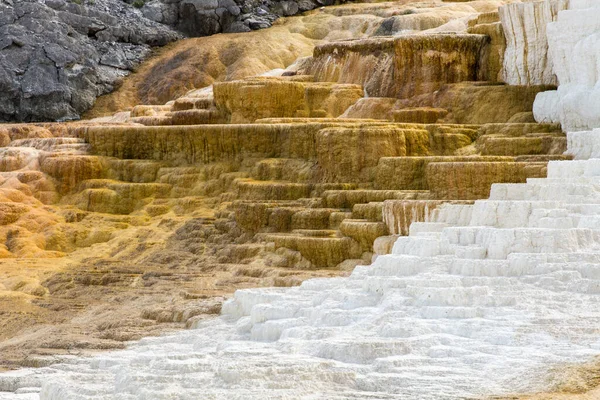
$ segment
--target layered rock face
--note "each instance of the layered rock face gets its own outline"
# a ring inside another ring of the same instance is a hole
[[[500,15],[506,37],[507,45],[504,61],[503,80],[508,83],[515,85],[525,85],[558,84],[552,59],[553,53],[549,51],[547,35],[547,27],[549,23],[555,21],[559,11],[569,8],[570,0],[546,1],[515,3],[500,7]]]
[[[348,278],[309,280],[293,289],[256,289],[239,291],[223,307],[222,317],[197,324],[194,330],[171,336],[144,340],[123,351],[45,368],[0,375],[0,387],[23,393],[39,391],[39,399],[84,398],[112,398],[117,390],[124,399],[173,397],[262,398],[266,395],[281,398],[319,392],[324,397],[360,398],[369,397],[458,398],[516,393],[544,389],[561,364],[576,362],[597,355],[597,315],[590,313],[597,305],[599,255],[597,191],[598,159],[549,162],[547,179],[530,179],[524,184],[493,184],[490,198],[471,204],[447,204],[437,208],[430,222],[411,224],[410,235],[396,240],[390,255],[380,256],[372,266],[357,267]],[[598,149],[598,131],[569,134],[570,149],[581,156],[579,148]],[[590,157],[600,156],[592,150]]]
[[[596,38],[599,27],[597,21],[598,3],[576,0],[564,1],[560,0],[506,5],[499,9],[508,44],[504,61],[504,73],[506,82],[516,84],[559,84],[558,90],[548,91],[537,96],[534,107],[535,119],[541,122],[554,122],[561,123],[564,129],[571,131],[584,130],[599,126],[595,110],[598,96],[595,90],[598,80],[594,65],[597,63],[593,49],[597,48]]]
[[[8,217],[0,223],[0,296],[0,311],[9,316],[0,328],[2,366],[50,365],[69,348],[92,350],[124,347],[124,341],[191,325],[219,311],[224,298],[237,289],[261,286],[297,286],[307,278],[346,275],[357,265],[376,264],[356,270],[350,278],[308,282],[295,289],[240,292],[224,309],[224,322],[209,322],[206,329],[223,337],[185,360],[199,376],[179,378],[179,360],[173,374],[130,372],[126,363],[139,361],[136,350],[101,361],[89,397],[110,398],[114,370],[126,371],[116,379],[124,397],[205,396],[195,390],[199,381],[214,398],[257,397],[256,386],[233,374],[216,390],[213,369],[198,360],[221,356],[226,369],[265,372],[258,366],[269,351],[281,362],[280,376],[287,370],[309,371],[305,377],[270,383],[275,398],[300,393],[299,382],[330,397],[335,390],[344,398],[399,396],[440,398],[441,394],[474,398],[484,386],[497,395],[513,388],[503,370],[527,377],[534,367],[573,360],[590,336],[579,336],[565,323],[564,353],[551,357],[542,346],[558,347],[546,325],[538,323],[565,301],[555,263],[596,260],[581,254],[592,248],[595,233],[582,225],[588,208],[578,208],[574,195],[594,197],[593,187],[573,169],[573,185],[558,185],[554,180],[572,154],[564,154],[568,140],[557,123],[535,123],[532,102],[548,85],[511,86],[500,81],[505,42],[497,7],[504,2],[402,2],[346,5],[283,20],[269,30],[183,41],[163,51],[92,112],[103,117],[85,123],[7,126],[0,133],[0,205]],[[35,372],[0,375],[0,389],[45,398],[81,397],[75,388],[88,379],[86,366],[79,375],[60,375],[40,391]],[[594,302],[582,287],[596,283],[577,276],[579,263],[561,268],[581,304]],[[587,136],[571,136],[570,149],[580,159],[594,151]],[[538,269],[539,258],[528,253],[551,253],[555,250],[574,253],[573,258],[546,258],[548,269]],[[434,368],[449,377],[441,386],[439,376],[415,379],[411,372]],[[504,351],[508,342],[533,361],[528,365]],[[34,319],[55,321],[57,327],[41,329]],[[574,304],[567,310],[579,322],[585,319]],[[158,350],[154,365],[172,365]],[[406,325],[415,328],[398,335],[394,327]],[[179,345],[174,343],[172,356],[181,359]],[[517,330],[507,315],[524,322]],[[524,331],[526,344],[511,334]],[[232,352],[217,356],[212,346]],[[464,331],[463,339],[443,339]],[[514,198],[531,194],[535,201]],[[253,354],[240,364],[246,350]],[[534,390],[531,380],[522,389]]]
[[[216,91],[213,105],[206,97],[178,99],[173,105],[178,111],[157,111],[163,114],[132,119],[155,127],[81,127],[78,132],[96,155],[122,158],[156,160],[177,165],[228,163],[238,174],[234,184],[236,201],[231,206],[231,217],[240,228],[262,240],[275,243],[275,248],[287,248],[299,253],[314,268],[335,267],[347,259],[370,259],[375,238],[390,233],[405,233],[411,221],[410,215],[394,215],[384,220],[384,201],[471,200],[487,196],[492,182],[522,182],[528,177],[544,177],[546,161],[562,157],[566,141],[558,126],[529,123],[484,124],[480,125],[433,124],[326,118],[327,111],[312,108],[324,118],[287,118],[259,120],[253,124],[215,124],[212,117],[219,113],[222,122],[241,115],[250,120],[256,118],[254,103],[241,101],[249,94],[244,90],[224,90],[249,84],[258,100],[275,87],[290,87],[305,95],[281,97],[269,107],[263,102],[262,113],[304,113],[309,105],[317,104],[306,96],[314,84],[319,91],[328,88],[330,94],[318,99],[327,99],[339,90],[338,86],[307,82],[308,76],[298,85],[298,76],[292,79],[274,78],[227,83]],[[204,126],[176,126],[177,121],[191,119]],[[404,221],[402,228],[396,228],[396,220]],[[334,245],[340,247],[325,258]],[[218,108],[217,104],[226,104],[228,108]]]
[[[362,41],[340,42],[318,46],[314,53],[314,61],[306,73],[314,75],[317,80],[344,83],[359,83],[364,85],[366,93],[371,97],[391,97],[406,98],[420,94],[433,92],[446,83],[476,80],[476,66],[482,48],[486,41],[485,36],[448,34],[399,37],[394,39],[370,39]]]
[[[265,118],[291,117],[320,117],[324,118],[337,117],[342,114],[359,99],[363,97],[363,88],[359,85],[338,85],[330,83],[323,83],[305,82],[309,77],[300,77],[299,79],[281,80],[267,79],[257,79],[216,83],[214,87],[216,102],[215,106],[226,114],[231,116],[227,119],[232,123],[246,123]]]

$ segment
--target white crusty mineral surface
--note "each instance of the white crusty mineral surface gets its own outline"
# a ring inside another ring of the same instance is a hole
[[[585,130],[600,126],[600,2],[592,0],[570,0],[570,9],[559,12],[557,20],[548,24],[547,31],[550,55],[553,61],[553,67],[559,83],[558,90],[545,92],[538,95],[534,104],[534,114],[537,121],[544,122],[560,122],[566,131],[574,131]]]
[[[526,184],[495,184],[489,200],[476,201],[474,205],[445,205],[435,211],[434,222],[412,224],[410,236],[398,239],[390,255],[379,257],[373,265],[357,267],[349,278],[307,280],[298,288],[241,290],[224,306],[222,317],[201,322],[196,329],[165,337],[145,339],[122,351],[100,355],[92,359],[70,358],[62,364],[34,370],[21,370],[0,375],[0,399],[245,399],[459,399],[547,389],[556,377],[553,373],[569,363],[585,362],[600,353],[600,295],[600,158],[600,131],[569,133],[569,147],[579,160],[549,162],[547,179],[529,179]]]
[[[570,0],[548,0],[540,2],[513,3],[505,5],[499,8],[500,17],[506,39],[507,47],[505,53],[503,68],[503,78],[506,83],[513,85],[528,85],[557,84],[556,77],[553,68],[552,59],[548,52],[548,44],[546,26],[551,22],[555,20],[559,12],[568,8]]]

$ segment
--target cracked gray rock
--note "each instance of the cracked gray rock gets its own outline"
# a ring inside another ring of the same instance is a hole
[[[112,91],[119,80],[129,73],[149,54],[151,46],[158,46],[166,44],[181,37],[173,28],[146,19],[140,11],[119,0],[96,0],[93,5],[77,4],[64,0],[0,0],[0,121],[55,121],[79,119],[82,113],[91,107],[98,96]]]
[[[189,36],[204,36],[218,33],[237,32],[243,32],[270,27],[277,18],[285,16],[290,16],[322,6],[334,4],[336,0],[147,0],[141,9],[145,17],[156,22],[168,24],[174,26],[180,31]]]

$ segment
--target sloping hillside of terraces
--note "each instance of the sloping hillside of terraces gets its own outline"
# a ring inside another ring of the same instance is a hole
[[[409,234],[410,222],[430,220],[441,203],[450,202],[462,207],[489,196],[492,183],[523,183],[529,178],[545,177],[549,160],[565,160],[566,138],[556,121],[536,124],[532,111],[536,94],[555,87],[556,81],[507,84],[507,66],[523,59],[512,52],[498,8],[504,1],[441,2],[441,1],[354,4],[328,8],[280,21],[273,28],[257,32],[186,40],[167,47],[122,84],[121,90],[101,99],[89,115],[98,119],[69,124],[8,125],[0,126],[0,206],[3,210],[0,231],[0,294],[2,298],[0,332],[3,368],[54,363],[56,355],[124,347],[126,341],[183,327],[219,312],[222,300],[236,289],[261,286],[296,286],[309,277],[335,277],[390,251],[398,236]]]

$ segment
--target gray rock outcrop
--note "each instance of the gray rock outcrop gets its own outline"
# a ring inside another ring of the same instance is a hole
[[[151,0],[145,1],[141,9],[143,15],[150,20],[174,26],[180,31],[190,36],[202,36],[225,32],[242,32],[270,27],[277,18],[284,16],[290,16],[322,6],[334,4],[335,0]]]
[[[62,0],[33,1],[29,0],[0,0],[0,121],[36,121],[77,119],[86,110],[91,107],[98,96],[111,91],[122,77],[127,74],[148,55],[151,46],[163,45],[180,37],[173,29],[145,18],[130,6],[120,1],[96,0],[93,5],[85,6]]]

